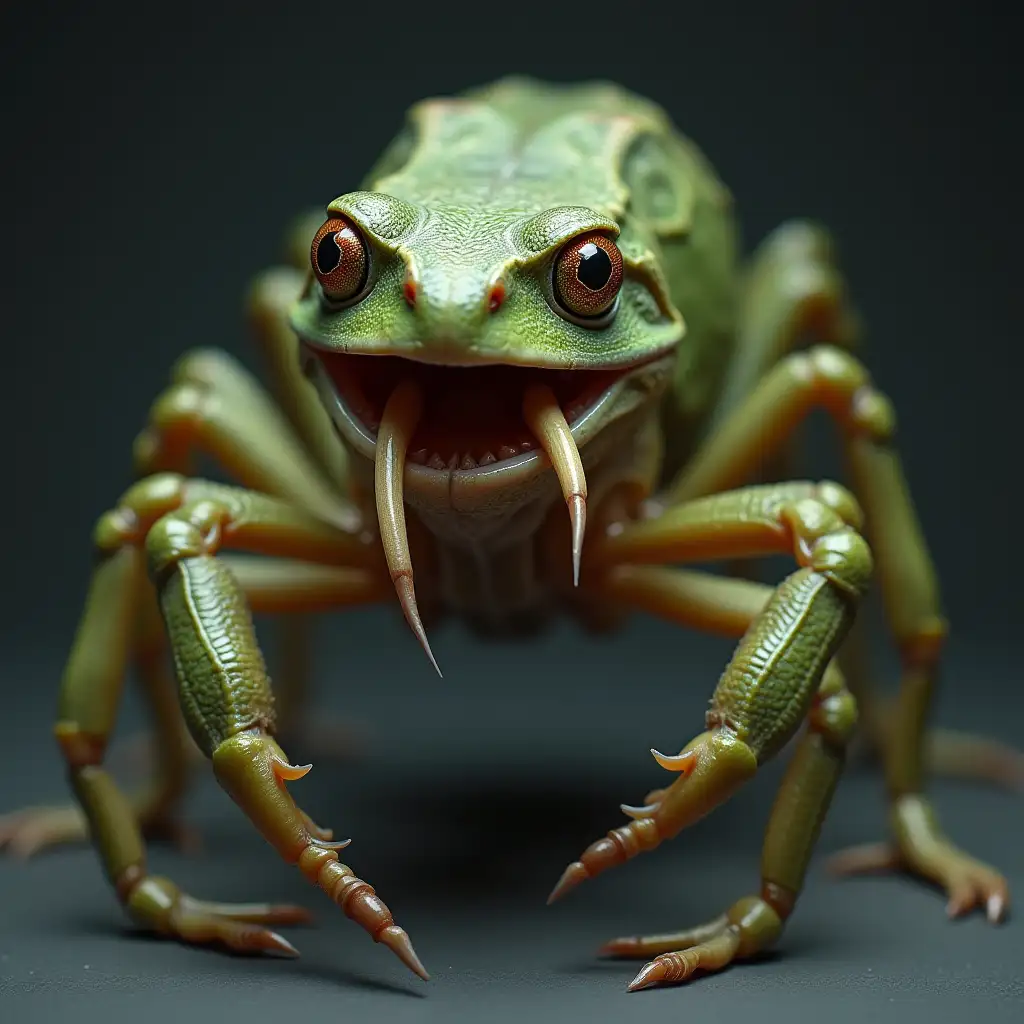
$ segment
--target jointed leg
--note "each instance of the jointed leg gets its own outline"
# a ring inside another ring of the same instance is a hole
[[[212,349],[190,352],[174,366],[171,386],[152,404],[147,425],[135,442],[136,470],[142,477],[158,471],[187,472],[197,454],[209,455],[246,487],[281,497],[351,531],[359,528],[359,518],[351,503],[337,493],[303,447],[287,420],[255,379],[228,354]],[[140,588],[137,618],[133,626],[129,657],[137,672],[144,701],[154,723],[155,783],[132,799],[145,835],[187,835],[172,818],[187,783],[186,754],[195,748],[184,736],[168,672],[166,636],[150,586]],[[0,846],[24,858],[47,847],[87,839],[87,825],[77,805],[34,807],[0,816]],[[297,726],[304,694],[307,663],[302,650],[309,632],[295,615],[285,625],[285,659],[282,688],[286,731]]]
[[[895,846],[884,850],[859,851],[843,865],[852,869],[898,863],[945,888],[950,897],[949,912],[955,916],[983,903],[994,922],[1002,918],[1008,901],[1007,883],[996,872],[958,850],[944,837],[924,793],[926,718],[931,704],[946,625],[941,613],[936,577],[892,441],[895,428],[893,411],[887,399],[872,386],[866,370],[852,355],[824,345],[786,358],[766,377],[734,415],[726,421],[672,488],[671,495],[678,502],[729,487],[744,479],[761,452],[774,449],[815,406],[827,410],[841,430],[856,493],[863,506],[891,632],[899,646],[903,667],[900,695],[886,736],[885,762]]]
[[[168,475],[147,479],[129,491],[118,508],[102,520],[96,536],[101,556],[62,688],[57,734],[69,766],[72,784],[86,814],[109,877],[123,903],[140,924],[192,942],[220,941],[236,949],[293,951],[291,945],[264,925],[301,921],[306,913],[294,907],[207,904],[183,895],[170,880],[148,875],[142,842],[132,809],[101,765],[106,742],[113,725],[135,603],[148,565],[172,644],[183,708],[193,739],[213,762],[218,780],[280,853],[332,896],[344,910],[419,973],[424,973],[405,935],[369,886],[338,861],[337,850],[348,843],[335,843],[292,802],[284,782],[302,777],[309,768],[293,768],[271,735],[274,723],[273,700],[242,591],[229,566],[215,555],[225,544],[303,562],[262,566],[250,586],[283,605],[313,607],[381,600],[390,596],[389,580],[377,570],[374,549],[304,513],[266,496]]]
[[[591,845],[566,871],[550,897],[554,900],[582,881],[661,844],[723,802],[789,741],[804,718],[810,717],[812,732],[799,748],[776,807],[767,840],[761,895],[739,901],[721,919],[681,936],[619,941],[612,949],[646,955],[690,943],[690,950],[669,953],[644,969],[631,987],[681,980],[697,968],[714,969],[764,948],[778,936],[802,885],[805,869],[842,763],[842,750],[856,716],[837,669],[825,671],[847,632],[870,576],[872,557],[854,528],[860,513],[849,494],[834,484],[787,484],[716,495],[671,509],[658,519],[628,524],[618,534],[596,541],[587,578],[609,598],[703,628],[734,634],[746,631],[713,696],[705,731],[673,757],[653,752],[660,765],[681,775],[667,788],[649,793],[645,807],[622,807],[632,821]],[[647,567],[640,564],[716,560],[790,551],[802,566],[773,590],[751,583]]]
[[[140,587],[132,638],[129,647],[137,672],[144,703],[153,727],[152,760],[152,779],[131,796],[131,805],[142,834],[148,838],[171,837],[183,845],[195,845],[196,836],[176,819],[176,812],[188,782],[190,754],[195,748],[183,726],[173,678],[171,674],[164,628],[152,589],[144,583]],[[88,823],[78,803],[30,807],[0,817],[0,847],[5,847],[16,857],[26,859],[40,851],[54,846],[86,841],[89,837]],[[126,753],[133,754],[138,744],[132,743]],[[105,653],[101,648],[94,654],[98,659]]]

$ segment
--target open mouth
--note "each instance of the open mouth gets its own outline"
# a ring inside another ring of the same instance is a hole
[[[317,356],[353,426],[362,427],[363,440],[375,441],[388,400],[402,380],[413,380],[421,391],[423,409],[408,445],[407,461],[438,471],[470,471],[516,458],[538,449],[538,440],[524,416],[524,398],[530,386],[540,383],[549,388],[570,427],[600,400],[609,387],[624,374],[622,370],[557,370],[498,364],[481,366],[450,366],[417,362],[396,356],[371,356],[317,351]]]
[[[506,481],[538,471],[545,455],[556,475],[567,506],[571,530],[573,582],[577,586],[586,521],[587,487],[579,447],[601,429],[602,410],[613,404],[621,384],[647,364],[609,369],[569,370],[499,364],[460,366],[428,363],[393,355],[347,354],[305,346],[311,376],[338,429],[355,448],[374,461],[375,495],[380,535],[390,573],[405,618],[437,670],[416,604],[405,516],[405,478],[448,476],[484,482],[495,475]]]

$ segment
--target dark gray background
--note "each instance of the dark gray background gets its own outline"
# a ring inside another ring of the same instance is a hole
[[[0,810],[66,793],[49,730],[56,685],[87,581],[91,523],[128,482],[130,444],[175,357],[192,344],[219,344],[251,363],[239,309],[248,279],[277,256],[291,215],[355,186],[412,101],[520,70],[558,79],[612,77],[660,101],[707,152],[736,195],[750,244],[790,215],[816,216],[833,227],[870,331],[868,362],[899,411],[905,464],[940,571],[953,632],[939,719],[1015,739],[1024,714],[1015,644],[1024,556],[1013,532],[1018,515],[1021,159],[1017,51],[1021,24],[1009,4],[737,4],[482,6],[469,9],[292,5],[269,14],[256,4],[84,13],[84,5],[39,4],[0,13],[0,86],[5,103],[2,271],[7,362],[0,426],[7,441],[0,526],[5,545],[1,607],[5,738]],[[200,896],[301,899],[319,912],[319,929],[292,936],[305,955],[295,963],[244,960],[136,937],[126,927],[90,850],[64,851],[23,866],[0,860],[0,1017],[170,1020],[237,1011],[256,1021],[298,1012],[393,1020],[629,1020],[663,1015],[862,1018],[1009,1019],[1024,1005],[1024,945],[1018,921],[994,931],[978,919],[947,925],[938,895],[898,878],[833,884],[816,868],[777,955],[680,989],[625,996],[635,965],[597,962],[591,950],[614,933],[679,927],[711,915],[755,884],[759,837],[779,766],[692,833],[546,910],[542,900],[563,867],[660,778],[645,749],[676,747],[692,735],[729,647],[640,620],[612,640],[594,644],[563,627],[529,648],[491,648],[448,626],[433,641],[446,675],[439,683],[392,615],[362,612],[322,623],[318,679],[321,702],[366,723],[365,759],[320,763],[300,791],[309,811],[355,838],[349,861],[382,892],[436,978],[424,987],[281,864],[208,780],[189,806],[208,843],[198,862],[158,848],[154,861]],[[956,837],[1024,884],[1024,818],[1020,798],[948,782],[934,788],[945,821]],[[841,789],[820,849],[875,838],[885,825],[879,778],[854,771]],[[835,472],[826,441],[813,470]],[[878,662],[892,683],[892,657]]]

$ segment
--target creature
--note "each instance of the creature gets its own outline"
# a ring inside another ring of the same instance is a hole
[[[298,906],[204,903],[147,870],[143,839],[173,829],[187,761],[180,718],[219,782],[272,846],[417,974],[428,977],[407,936],[372,887],[338,859],[343,846],[295,805],[286,784],[310,770],[289,761],[251,612],[308,611],[395,600],[432,663],[426,627],[440,615],[461,616],[480,631],[523,634],[563,612],[600,631],[636,609],[739,640],[711,698],[704,729],[674,754],[651,753],[674,776],[566,869],[550,898],[669,839],[726,800],[804,728],[772,811],[764,843],[761,885],[713,921],[675,934],[614,939],[607,952],[648,960],[629,989],[676,982],[751,956],[777,940],[791,914],[860,714],[881,754],[890,796],[892,840],[840,854],[841,870],[902,868],[945,889],[953,916],[981,906],[994,923],[1004,917],[1009,897],[1003,877],[956,847],[943,833],[924,790],[930,739],[925,727],[946,631],[933,569],[893,443],[894,411],[853,352],[860,332],[826,231],[810,223],[786,223],[742,262],[730,196],[703,155],[654,104],[605,82],[561,87],[515,77],[451,99],[420,102],[364,184],[296,228],[289,265],[262,275],[251,294],[252,323],[272,369],[276,401],[228,355],[205,349],[185,356],[134,448],[140,478],[96,525],[98,561],[62,682],[56,734],[80,808],[26,810],[1,820],[0,841],[24,852],[90,835],[120,901],[141,926],[192,943],[219,942],[237,950],[296,952],[274,928],[305,919]],[[157,720],[155,785],[128,800],[102,765],[128,663],[134,664]],[[903,664],[897,701],[883,706],[845,655],[859,602],[876,576]],[[799,425],[813,408],[826,409],[842,439],[853,489],[831,482],[779,482],[771,477]],[[692,567],[783,553],[797,566],[777,587]],[[948,757],[1000,771],[1012,754],[976,738],[946,737]],[[239,487],[190,477],[195,452],[214,457]]]

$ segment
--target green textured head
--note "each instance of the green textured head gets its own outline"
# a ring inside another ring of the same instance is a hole
[[[403,378],[421,385],[423,410],[408,450],[405,484],[409,503],[427,509],[513,511],[553,481],[549,463],[523,413],[524,392],[533,382],[547,385],[556,397],[587,468],[602,453],[598,438],[641,406],[654,407],[670,376],[674,349],[685,332],[657,260],[657,243],[642,218],[622,218],[624,190],[612,159],[628,127],[613,119],[571,113],[528,132],[490,105],[464,100],[427,102],[412,112],[410,134],[396,141],[368,190],[346,194],[329,205],[326,222],[312,240],[309,285],[293,312],[292,324],[305,346],[311,374],[342,438],[357,455],[375,458],[376,435],[388,397]]]

